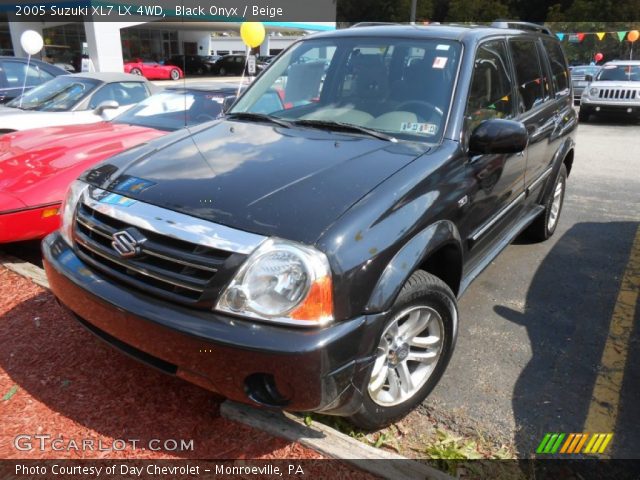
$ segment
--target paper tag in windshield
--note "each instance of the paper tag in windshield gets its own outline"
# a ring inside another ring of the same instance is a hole
[[[447,57],[436,57],[433,62],[432,68],[436,69],[441,69],[445,68],[447,61]]]
[[[440,50],[447,51],[449,50],[450,46],[445,44],[439,44],[438,46],[437,44],[436,50]]]
[[[435,135],[437,131],[437,125],[428,123],[408,122],[403,122],[400,127],[400,131],[405,132],[422,134],[431,135]]]

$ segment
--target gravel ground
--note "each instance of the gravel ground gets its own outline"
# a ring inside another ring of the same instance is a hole
[[[51,294],[22,277],[0,267],[0,409],[2,420],[0,427],[0,458],[44,459],[49,458],[122,458],[155,459],[193,458],[206,459],[321,459],[321,455],[298,444],[275,438],[252,428],[221,418],[217,413],[221,398],[179,379],[167,376],[133,360],[103,344],[80,326],[58,305]],[[32,451],[16,450],[13,439],[20,434],[52,436],[46,442],[62,437],[64,450],[41,449],[34,439]],[[148,447],[151,439],[160,439],[151,446],[159,447],[167,440],[193,440],[194,449],[186,451],[151,451]],[[94,451],[79,452],[73,448],[67,449],[72,439],[79,443],[84,439],[92,439],[96,447]],[[105,448],[120,446],[113,439],[138,440],[135,449],[129,441],[123,451],[98,451],[98,441]],[[350,477],[361,472],[348,472],[348,467],[331,462],[331,471],[343,468]]]

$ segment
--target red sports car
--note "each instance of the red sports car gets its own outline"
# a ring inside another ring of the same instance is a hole
[[[60,220],[59,209],[68,187],[82,172],[100,161],[132,147],[178,129],[216,119],[222,114],[223,106],[232,100],[237,91],[234,86],[217,85],[204,87],[169,88],[148,98],[111,121],[93,124],[44,128],[11,133],[0,136],[0,244],[11,242],[41,238],[59,227]]]
[[[125,73],[141,75],[150,80],[168,79],[177,80],[184,77],[183,70],[176,66],[170,65],[164,65],[153,61],[140,59],[138,58],[125,63],[124,68]]]

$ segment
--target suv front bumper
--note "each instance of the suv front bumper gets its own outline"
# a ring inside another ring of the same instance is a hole
[[[361,396],[384,323],[384,314],[362,316],[320,329],[293,328],[252,322],[212,312],[190,309],[156,299],[135,290],[123,287],[89,269],[76,255],[73,250],[56,231],[43,241],[44,266],[53,292],[62,304],[72,312],[84,326],[107,342],[139,360],[234,400],[295,411],[321,411],[346,415],[354,413],[361,402]]]
[[[640,102],[620,101],[616,101],[594,98],[586,97],[582,96],[580,103],[580,108],[595,113],[627,114],[632,116],[640,114]]]

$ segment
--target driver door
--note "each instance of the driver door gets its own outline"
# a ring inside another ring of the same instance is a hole
[[[467,200],[469,204],[461,229],[467,240],[471,259],[478,258],[478,254],[491,246],[497,235],[508,227],[521,210],[524,197],[524,188],[526,164],[526,152],[515,154],[494,154],[470,156],[466,168],[467,181],[474,186]],[[465,138],[467,144],[473,130],[485,120],[495,118],[510,119],[515,117],[515,101],[513,76],[509,67],[506,43],[502,40],[491,40],[481,44],[476,51],[472,84],[468,96],[465,117]]]

